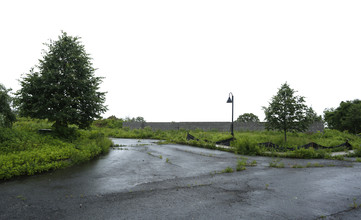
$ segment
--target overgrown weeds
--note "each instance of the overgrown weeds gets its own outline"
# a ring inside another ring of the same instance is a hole
[[[96,127],[95,130],[100,129],[106,136],[128,138],[147,138],[163,140],[163,144],[172,143],[182,144],[211,149],[218,149],[226,151],[231,151],[237,154],[282,157],[296,158],[313,159],[317,158],[336,159],[342,160],[344,156],[331,156],[331,153],[337,151],[345,151],[344,147],[332,149],[322,149],[304,148],[298,149],[297,147],[313,142],[323,146],[336,146],[348,141],[353,147],[354,153],[349,156],[361,157],[361,138],[355,135],[339,131],[326,129],[324,132],[308,133],[289,133],[287,143],[285,143],[281,132],[273,131],[235,132],[235,140],[231,142],[230,148],[221,148],[217,147],[216,142],[230,138],[229,132],[206,131],[198,130],[187,131],[182,129],[165,131],[157,130],[153,130],[149,127],[142,129],[135,129],[123,128],[119,129],[101,128]],[[281,147],[281,149],[267,148],[258,144],[267,142],[271,142]],[[199,140],[187,140],[187,133],[190,133]]]
[[[270,168],[271,167],[278,168],[284,168],[285,166],[283,162],[280,161],[282,160],[278,158],[273,160],[269,163]]]
[[[230,167],[225,168],[224,171],[223,169],[221,173],[232,173],[235,171]]]
[[[246,170],[246,167],[249,166],[257,166],[257,162],[258,161],[254,160],[250,162],[248,162],[248,159],[244,157],[241,157],[241,158],[237,160],[237,164],[236,169],[237,171],[241,171]]]
[[[246,158],[242,158],[242,160],[239,160],[238,158],[236,169],[236,171],[242,171],[246,169],[247,161],[247,159]]]
[[[359,204],[356,202],[356,198],[353,198],[353,203],[349,206],[353,209],[357,209],[355,208],[361,207],[361,204]]]
[[[343,159],[343,156],[331,156],[332,151],[341,151],[345,150],[344,148],[332,149],[296,149],[297,146],[301,146],[311,142],[324,146],[336,146],[347,141],[353,146],[354,153],[348,156],[359,157],[355,160],[360,162],[361,152],[361,138],[346,132],[342,132],[327,129],[323,132],[311,133],[289,133],[287,143],[283,143],[283,134],[279,132],[273,131],[235,132],[235,140],[231,142],[230,148],[218,148],[215,142],[231,138],[230,132],[225,132],[194,130],[190,131],[180,129],[167,131],[153,130],[149,127],[142,129],[136,129],[122,128],[122,120],[110,120],[96,121],[91,130],[80,130],[75,127],[71,127],[64,130],[42,134],[37,133],[39,129],[52,129],[52,124],[46,120],[42,120],[23,118],[19,118],[12,128],[0,128],[0,179],[8,179],[15,176],[26,175],[31,175],[52,170],[71,166],[91,159],[98,155],[109,151],[109,147],[112,144],[108,137],[122,138],[147,139],[155,139],[162,140],[163,144],[172,143],[182,144],[211,149],[220,149],[234,152],[238,154],[313,159],[311,158]],[[292,148],[295,150],[284,150],[268,148],[258,145],[266,142],[271,142],[285,148]],[[187,132],[191,132],[198,140],[187,140]],[[244,161],[240,160],[239,164],[236,169],[240,170],[245,169]],[[269,165],[282,167],[282,163],[274,161]]]
[[[0,180],[4,180],[23,175],[31,175],[61,168],[69,167],[73,165],[87,161],[103,153],[108,152],[112,142],[102,133],[98,131],[94,131],[78,130],[76,138],[60,138],[56,133],[42,134],[37,133],[39,129],[47,128],[51,128],[51,124],[44,120],[34,120],[22,118],[14,124],[13,129],[0,128]]]

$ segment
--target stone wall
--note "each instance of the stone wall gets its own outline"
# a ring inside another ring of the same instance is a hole
[[[149,127],[154,130],[177,130],[181,129],[188,130],[192,130],[199,129],[207,131],[207,130],[222,131],[230,131],[231,126],[231,122],[124,122],[122,127],[127,127],[131,129],[137,129],[142,128]],[[234,122],[234,131],[260,131],[265,130],[265,123],[263,122],[253,123],[255,122],[242,123],[238,122]],[[312,132],[323,131],[324,127],[323,123],[318,122],[311,125],[307,132]]]

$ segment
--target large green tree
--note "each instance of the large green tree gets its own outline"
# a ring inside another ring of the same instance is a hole
[[[43,51],[43,57],[39,60],[39,64],[30,70],[30,73],[26,74],[20,81],[22,88],[17,92],[20,115],[43,119],[47,119],[54,122],[54,128],[66,127],[70,124],[78,125],[81,128],[88,128],[95,119],[100,118],[101,113],[107,111],[106,106],[103,105],[105,101],[105,93],[98,91],[103,78],[94,76],[95,69],[92,66],[91,58],[86,52],[78,37],[69,36],[66,32],[62,32],[56,41],[50,40],[50,43],[44,44],[49,48]]]
[[[240,122],[258,122],[260,121],[258,117],[259,116],[254,115],[256,114],[250,113],[245,113],[241,115],[237,118],[237,120],[235,121]]]
[[[329,128],[334,129],[336,129],[342,131],[348,131],[355,134],[361,133],[361,100],[356,99],[356,100],[351,101],[341,102],[339,106],[335,109],[326,109],[324,112],[324,118]]]
[[[16,117],[14,113],[11,108],[12,99],[10,95],[7,93],[12,90],[10,89],[6,89],[6,87],[2,84],[0,84],[0,127],[11,127],[13,122],[16,120]]]
[[[315,114],[313,110],[305,105],[305,98],[302,96],[296,96],[295,93],[296,91],[290,88],[290,87],[287,83],[283,83],[276,94],[272,99],[268,107],[263,107],[265,115],[266,124],[265,125],[267,130],[278,130],[284,132],[284,137],[285,143],[287,140],[287,132],[294,132],[299,131],[301,132],[307,130],[309,126],[313,121],[313,118]]]

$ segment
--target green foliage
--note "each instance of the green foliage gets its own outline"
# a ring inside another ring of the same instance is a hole
[[[327,129],[322,132],[310,133],[290,133],[286,144],[284,141],[282,132],[276,131],[235,132],[235,140],[231,142],[231,149],[221,149],[223,150],[232,151],[239,154],[248,155],[259,155],[268,156],[270,155],[297,158],[331,158],[330,153],[334,151],[345,151],[343,147],[337,149],[329,150],[301,149],[293,151],[286,151],[280,152],[277,150],[266,148],[259,146],[258,143],[271,142],[280,146],[287,147],[291,147],[295,148],[312,142],[325,146],[336,146],[348,141],[354,148],[355,152],[361,156],[361,150],[357,147],[361,145],[361,138],[355,135],[345,132],[334,130]],[[222,148],[217,148],[215,142],[227,139],[231,137],[228,132],[194,130],[189,132],[194,136],[200,140],[186,140],[188,131],[184,130],[170,130],[166,131],[158,130],[153,131],[151,128],[137,129],[121,128],[123,129],[116,129],[93,127],[93,129],[104,133],[106,136],[122,138],[146,138],[163,140],[161,144],[172,143],[182,144],[211,149],[220,149]]]
[[[190,145],[212,149],[216,149],[215,142],[229,138],[230,136],[228,132],[205,131],[199,130],[191,131],[192,135],[200,139],[200,141],[186,139],[188,131],[184,130],[176,130],[164,131],[158,130],[154,131],[148,127],[143,129],[115,128],[93,126],[91,130],[78,130],[71,126],[67,130],[72,137],[63,137],[56,132],[44,134],[39,134],[38,129],[50,129],[53,125],[47,120],[19,118],[17,122],[13,124],[13,128],[0,128],[0,179],[8,179],[15,176],[26,175],[31,175],[52,170],[71,166],[75,164],[83,162],[95,157],[100,154],[108,152],[112,142],[106,137],[149,138],[163,140],[164,143],[176,143]],[[330,158],[330,150],[299,149],[292,151],[278,152],[258,146],[258,143],[267,142],[272,142],[279,145],[288,147],[304,145],[310,142],[315,142],[324,146],[334,146],[343,143],[347,140],[354,148],[354,152],[353,156],[361,157],[361,138],[350,133],[327,129],[323,132],[311,133],[290,133],[288,142],[285,144],[282,137],[282,132],[274,131],[235,132],[235,141],[231,142],[231,149],[223,149],[246,155],[273,155],[279,157],[304,158]],[[247,166],[257,165],[256,161],[248,163],[246,158],[241,158],[237,164],[236,170],[243,170]],[[279,159],[275,159],[269,165],[273,167],[284,167],[284,165]],[[341,156],[335,159],[343,159],[343,156]],[[166,162],[170,163],[169,159],[165,158]],[[317,166],[317,164],[312,164],[309,166]]]
[[[128,128],[117,129],[113,129],[105,127],[105,128],[94,127],[93,129],[98,130],[104,132],[107,136],[117,138],[131,138],[138,139],[136,138],[145,139],[165,139],[166,133],[162,131],[158,130],[159,131],[154,131],[149,127],[147,127],[143,129],[134,129],[132,130]]]
[[[15,122],[16,118],[15,114],[14,113],[11,108],[12,99],[8,93],[8,92],[12,90],[8,89],[6,89],[5,86],[0,83],[0,127],[11,127],[14,122]]]
[[[118,119],[113,117],[111,117],[107,119],[103,119],[97,120],[93,122],[93,126],[101,128],[122,128],[123,126],[123,121],[122,119]]]
[[[75,139],[69,140],[59,138],[55,133],[45,134],[38,134],[37,128],[43,128],[44,125],[51,126],[46,120],[31,120],[22,118],[14,124],[13,128],[0,128],[0,180],[12,178],[16,176],[27,175],[31,175],[57,169],[71,166],[75,164],[81,163],[95,157],[100,154],[108,152],[112,142],[103,134],[97,131],[78,131],[78,135]]]
[[[304,166],[296,164],[292,165],[291,168],[309,168],[320,167],[324,167],[324,165],[317,163],[313,163],[309,162]]]
[[[12,126],[17,129],[14,130],[29,131],[36,132],[40,129],[51,129],[52,124],[46,119],[33,119],[21,117],[19,118],[17,118],[17,122]]]
[[[280,161],[282,160],[278,158],[273,160],[271,160],[273,161],[269,163],[270,168],[271,167],[278,168],[284,168],[285,166],[283,162]]]
[[[309,108],[304,104],[305,100],[303,96],[294,96],[295,91],[289,87],[288,83],[284,83],[278,91],[276,96],[274,96],[269,104],[269,107],[263,107],[265,114],[266,118],[266,128],[269,130],[278,130],[284,132],[284,137],[285,143],[287,140],[287,132],[301,132],[307,130],[307,129],[314,119],[315,112],[311,109],[313,108]]]
[[[259,116],[254,115],[256,114],[250,113],[245,113],[241,115],[237,118],[237,120],[235,121],[240,122],[245,122],[243,123],[250,122],[258,122],[260,121],[258,117]]]
[[[287,152],[285,156],[292,158],[297,158],[310,159],[321,158],[325,158],[327,154],[325,150],[320,150],[322,149],[316,150],[312,148],[308,148],[310,149],[295,149],[297,150]]]
[[[314,167],[324,167],[324,165],[317,163],[313,163],[313,164],[309,162],[308,162],[306,166],[307,168]]]
[[[76,127],[66,127],[60,126],[53,130],[55,136],[60,138],[69,140],[73,140],[79,137],[79,133]]]
[[[247,165],[251,166],[257,166],[257,162],[258,161],[254,160],[249,164]]]
[[[144,129],[128,129],[130,128],[114,129],[93,127],[93,129],[98,130],[104,132],[107,136],[117,138],[134,138],[151,139],[166,140],[162,143],[174,143],[183,144],[205,148],[213,149],[217,149],[215,142],[227,139],[231,137],[229,133],[224,132],[220,132],[210,131],[205,132],[201,130],[195,130],[190,133],[195,136],[199,139],[199,141],[195,140],[187,140],[187,135],[188,131],[184,130],[170,130],[166,131],[158,130],[153,130],[149,127],[145,127]]]
[[[135,118],[133,117],[134,118],[126,117],[124,120],[124,121],[129,122],[146,122],[144,118],[140,116],[139,116]]]
[[[361,207],[361,204],[357,204],[356,202],[356,198],[353,198],[353,203],[349,206],[354,209],[355,209],[359,207]]]
[[[354,151],[351,155],[350,153],[350,156],[357,157],[361,157],[361,146],[357,146],[359,147],[354,147]]]
[[[81,128],[88,128],[94,119],[100,118],[100,114],[106,111],[106,107],[103,104],[105,100],[105,93],[97,91],[103,78],[94,76],[95,69],[92,66],[91,59],[79,41],[80,38],[68,36],[64,31],[57,41],[50,41],[50,43],[44,45],[48,46],[48,50],[44,52],[43,58],[39,60],[40,64],[36,66],[37,71],[33,68],[24,76],[20,82],[22,87],[17,93],[18,97],[17,102],[21,116],[43,119],[47,119],[50,121],[55,122],[54,127],[57,129],[61,127],[66,127],[70,124],[78,125]]]
[[[235,171],[230,167],[225,168],[224,171],[223,169],[221,173],[232,173]]]
[[[336,129],[342,131],[348,131],[354,134],[356,134],[361,133],[361,100],[355,100],[351,101],[341,102],[339,106],[335,109],[328,109],[324,111],[324,117],[327,124],[329,128],[334,129]]]
[[[242,158],[242,160],[239,160],[238,158],[236,169],[236,171],[242,171],[246,169],[247,163],[247,158]]]
[[[301,165],[295,164],[296,165],[292,165],[291,168],[305,168],[305,167]]]
[[[248,136],[243,135],[241,136],[237,136],[235,141],[233,141],[232,145],[234,148],[235,152],[239,154],[250,155],[260,155],[261,151],[261,148],[256,141],[256,140]]]

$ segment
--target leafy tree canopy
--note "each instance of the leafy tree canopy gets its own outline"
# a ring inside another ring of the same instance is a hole
[[[271,130],[279,130],[284,132],[285,141],[287,141],[287,132],[294,132],[299,131],[301,132],[307,130],[309,126],[313,121],[316,114],[312,109],[308,107],[304,104],[305,100],[303,96],[295,96],[295,90],[291,89],[287,83],[284,83],[270,102],[268,107],[263,107],[265,113],[266,129]]]
[[[258,117],[259,116],[254,115],[256,114],[250,113],[245,113],[241,115],[237,118],[237,120],[235,121],[240,122],[258,122],[260,121]]]
[[[39,65],[34,68],[20,80],[22,88],[17,92],[19,109],[21,115],[42,119],[47,119],[54,122],[55,128],[60,127],[66,127],[70,124],[78,125],[81,128],[88,128],[94,119],[100,118],[100,114],[108,110],[103,104],[105,100],[105,93],[98,91],[102,78],[94,76],[95,69],[92,66],[91,58],[89,57],[80,41],[80,37],[72,37],[63,32],[56,42],[51,40],[49,44],[45,44],[49,50],[43,52],[43,58],[39,60]]]
[[[11,127],[13,122],[15,122],[16,118],[15,114],[14,113],[11,108],[12,99],[8,93],[12,89],[6,89],[6,87],[2,84],[0,84],[0,127]]]
[[[327,124],[329,128],[334,129],[336,129],[342,131],[348,131],[355,134],[361,133],[361,100],[356,99],[356,100],[351,101],[341,102],[339,106],[335,109],[326,109],[324,112],[324,117]]]
[[[139,116],[135,118],[133,117],[134,118],[126,117],[124,120],[124,121],[129,122],[146,122],[146,119],[145,121],[144,117]]]

